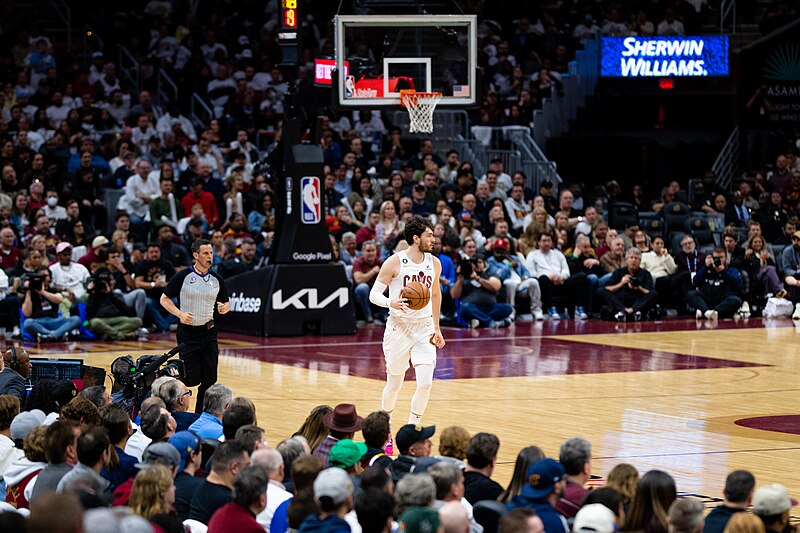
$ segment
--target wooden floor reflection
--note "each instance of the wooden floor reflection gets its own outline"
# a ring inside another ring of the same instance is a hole
[[[648,325],[587,323],[524,324],[500,331],[445,330],[448,346],[440,352],[437,374],[424,423],[443,428],[457,423],[471,432],[486,431],[497,433],[502,444],[495,476],[503,485],[508,481],[518,449],[534,443],[556,458],[561,441],[573,436],[585,437],[593,444],[593,472],[603,477],[617,462],[631,463],[641,471],[662,468],[676,477],[679,491],[719,498],[726,474],[737,467],[752,470],[759,483],[781,482],[797,497],[800,493],[800,427],[783,424],[780,432],[770,431],[769,419],[757,429],[736,424],[737,420],[761,417],[800,415],[800,332],[789,321],[737,323],[721,320],[717,326],[691,320]],[[289,339],[260,339],[221,334],[220,381],[233,387],[237,395],[250,396],[257,405],[259,424],[265,428],[271,444],[295,432],[314,405],[352,402],[362,416],[379,407],[383,380],[383,364],[379,346],[383,328],[365,328],[357,336]],[[26,346],[34,356],[82,357],[87,364],[107,367],[118,354],[162,353],[173,347],[173,336],[163,335],[144,342]],[[405,421],[415,383],[408,381],[402,391],[394,422],[397,427]]]

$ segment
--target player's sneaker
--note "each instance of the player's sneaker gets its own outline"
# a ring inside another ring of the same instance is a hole
[[[390,431],[389,440],[388,442],[384,448],[384,453],[388,456],[393,456],[394,454],[393,438]]]

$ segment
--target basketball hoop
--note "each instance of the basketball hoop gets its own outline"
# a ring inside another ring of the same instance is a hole
[[[400,90],[400,96],[401,104],[408,110],[410,118],[409,132],[431,133],[433,130],[433,122],[432,118],[436,106],[442,97],[442,92],[418,92],[414,90]]]

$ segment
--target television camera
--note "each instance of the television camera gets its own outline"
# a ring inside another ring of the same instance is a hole
[[[185,374],[183,360],[169,360],[181,351],[185,347],[182,343],[163,355],[144,355],[135,360],[131,355],[120,356],[111,363],[111,371],[114,381],[112,392],[113,402],[123,407],[132,419],[138,414],[142,402],[146,397],[154,380],[163,376],[170,376],[181,379]]]

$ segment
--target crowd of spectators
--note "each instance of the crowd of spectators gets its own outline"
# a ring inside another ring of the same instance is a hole
[[[159,295],[176,271],[191,265],[190,244],[201,237],[212,239],[215,269],[225,278],[266,265],[275,228],[274,178],[259,166],[260,150],[279,133],[289,81],[276,63],[277,5],[234,4],[231,14],[203,4],[188,12],[173,3],[153,0],[140,12],[109,15],[106,33],[85,64],[58,40],[24,24],[3,34],[10,55],[1,72],[0,105],[0,326],[26,339],[59,340],[78,335],[124,340],[176,327],[158,303]],[[378,111],[354,112],[326,111],[319,136],[325,159],[324,186],[327,221],[336,260],[344,263],[353,281],[359,319],[370,324],[383,318],[365,298],[382,261],[396,249],[406,217],[418,213],[436,222],[437,252],[444,264],[444,312],[450,323],[499,327],[523,319],[587,317],[604,312],[611,318],[637,319],[655,307],[728,316],[734,297],[748,299],[750,287],[767,286],[765,294],[782,292],[780,274],[792,276],[797,268],[776,257],[772,273],[768,255],[797,206],[796,160],[791,153],[779,158],[771,175],[760,174],[743,193],[753,218],[763,229],[764,266],[739,261],[733,265],[754,279],[726,292],[727,304],[718,310],[720,295],[702,303],[690,297],[681,260],[674,269],[667,259],[672,243],[649,250],[653,235],[643,234],[644,270],[657,269],[654,285],[641,273],[638,287],[629,286],[635,269],[620,273],[634,243],[634,227],[622,234],[624,249],[613,243],[614,231],[604,223],[613,191],[594,209],[585,203],[578,186],[556,190],[547,182],[536,192],[522,173],[506,174],[501,161],[492,161],[485,176],[474,176],[472,164],[447,147],[407,138]],[[598,35],[680,33],[681,24],[691,32],[701,23],[705,4],[651,2],[641,9],[557,2],[512,22],[491,20],[478,2],[466,2],[465,10],[480,15],[481,106],[474,123],[530,123],[530,111],[558,87],[558,77],[582,40]],[[316,54],[331,52],[330,17],[323,7],[303,6],[304,63],[288,75],[303,84]],[[155,79],[161,70],[171,76],[184,96],[197,92],[215,111],[205,124],[191,121],[181,101],[154,101]],[[716,190],[713,180],[692,199],[706,198],[700,209],[724,212],[728,222],[752,226],[750,219],[730,221],[738,195]],[[137,88],[113,61],[122,45],[139,61]],[[726,253],[726,265],[740,248],[749,260],[754,254],[742,239]],[[774,191],[766,206],[752,196]],[[700,257],[688,271],[710,267]],[[8,21],[24,16],[10,7]],[[644,202],[640,187],[633,203]]]
[[[99,385],[80,390],[70,380],[40,382],[22,403],[18,395],[0,394],[0,492],[6,497],[0,505],[0,526],[4,532],[153,531],[173,532],[312,533],[324,532],[385,533],[582,533],[647,532],[656,533],[781,533],[789,530],[789,512],[796,503],[779,484],[758,486],[751,473],[740,469],[727,475],[722,502],[704,519],[704,504],[690,497],[679,498],[675,480],[666,472],[654,469],[641,475],[631,464],[616,464],[606,474],[604,487],[588,486],[593,475],[591,442],[579,437],[565,440],[553,458],[533,444],[518,451],[510,481],[505,487],[494,479],[501,442],[497,435],[486,432],[471,434],[459,425],[441,430],[437,455],[431,442],[437,427],[405,424],[392,436],[388,412],[376,411],[362,418],[353,404],[315,407],[295,433],[274,445],[267,442],[252,402],[219,383],[207,391],[201,413],[189,413],[189,389],[176,377],[157,378],[135,422]],[[15,361],[20,380],[31,369],[25,356]],[[399,456],[386,449],[394,443]]]

